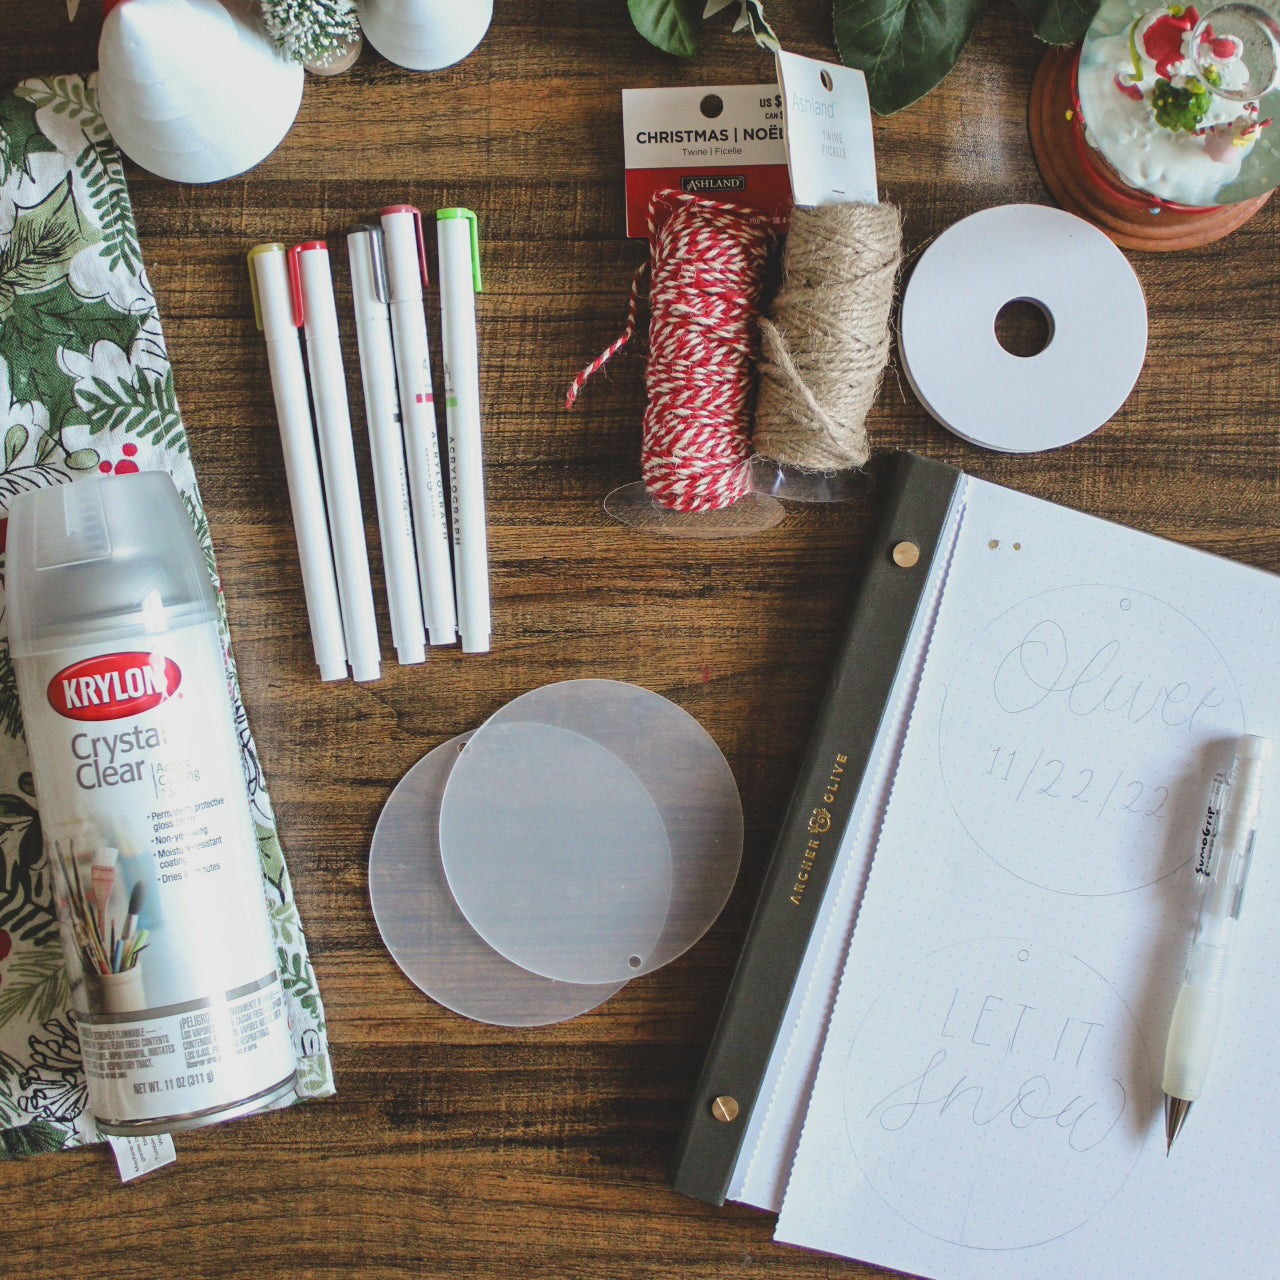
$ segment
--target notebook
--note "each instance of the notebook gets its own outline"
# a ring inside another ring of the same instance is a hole
[[[776,1239],[942,1280],[1142,1274],[1191,1277],[1222,1266],[1239,1276],[1275,1275],[1280,1236],[1267,1188],[1280,1170],[1280,1118],[1268,1065],[1280,1031],[1274,976],[1280,969],[1280,866],[1268,820],[1280,821],[1274,766],[1235,950],[1224,1019],[1206,1092],[1166,1157],[1160,1084],[1165,1039],[1197,903],[1190,866],[1212,781],[1243,732],[1280,737],[1280,678],[1273,655],[1280,616],[1280,578],[980,481],[909,454],[897,460],[843,648],[673,1167],[673,1185],[709,1200],[727,1197],[780,1213]],[[788,962],[762,987],[759,966],[769,953]],[[764,1043],[744,1069],[743,1040]],[[875,657],[877,636],[897,660]]]

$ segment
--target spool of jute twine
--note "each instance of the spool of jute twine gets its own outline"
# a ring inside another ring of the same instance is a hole
[[[814,471],[842,470],[863,465],[870,454],[865,421],[874,402],[890,352],[891,336],[889,320],[901,254],[901,217],[896,207],[880,204],[839,204],[794,209],[783,255],[782,284],[760,325],[762,352],[757,368],[759,385],[752,442],[756,452],[779,463]]]

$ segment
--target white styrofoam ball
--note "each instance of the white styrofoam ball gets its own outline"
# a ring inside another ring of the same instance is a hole
[[[413,70],[436,70],[456,63],[472,52],[487,32],[493,13],[493,0],[357,0],[357,13],[366,38],[380,54],[397,65]]]

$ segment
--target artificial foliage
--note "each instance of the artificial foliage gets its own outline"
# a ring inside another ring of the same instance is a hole
[[[353,0],[260,0],[263,24],[269,36],[282,55],[294,61],[313,66],[324,66],[345,51],[359,35],[360,30]]]
[[[703,21],[734,5],[739,9],[732,29],[749,31],[761,47],[772,49],[778,48],[777,38],[764,16],[762,0],[705,0],[653,0],[627,0],[629,11],[636,29],[652,44],[667,52],[688,59],[696,56],[698,45],[698,33]]]
[[[887,114],[908,106],[936,86],[955,63],[989,0],[833,0],[832,21],[841,61],[866,73],[871,106],[879,113]],[[764,17],[762,0],[698,0],[626,0],[636,29],[658,48],[685,58],[696,57],[699,28],[706,19],[735,3],[739,8],[734,30],[748,29],[765,47],[777,48],[777,38]],[[1052,44],[1070,44],[1084,37],[1101,0],[1013,0],[1040,39]]]
[[[1210,109],[1212,102],[1212,95],[1207,85],[1198,78],[1190,77],[1182,85],[1175,85],[1169,79],[1158,79],[1152,92],[1151,103],[1157,124],[1174,131],[1194,132]]]
[[[933,89],[956,63],[971,32],[987,6],[988,0],[834,0],[833,19],[837,47],[843,62],[865,71],[872,108],[885,115],[907,106]],[[1083,38],[1099,6],[1099,0],[1013,0],[1039,38],[1050,44],[1071,44]]]

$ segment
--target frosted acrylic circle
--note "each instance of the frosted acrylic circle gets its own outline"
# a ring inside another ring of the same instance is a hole
[[[614,983],[655,970],[694,944],[720,912],[736,878],[742,846],[741,805],[728,765],[707,732],[681,708],[649,690],[612,680],[577,680],[546,686],[512,701],[472,735],[447,782],[441,808],[440,835],[444,871],[459,908],[479,935],[510,961],[543,976],[574,983]]]
[[[469,925],[452,896],[440,859],[439,832],[440,800],[466,734],[435,748],[409,770],[387,800],[374,833],[369,862],[369,891],[375,921],[389,953],[412,983],[443,1006],[471,1019],[502,1026],[536,1026],[559,1022],[590,1010],[618,991],[623,983],[579,985],[551,980],[518,967],[489,947]]]
[[[442,857],[451,889],[464,915],[481,937],[508,959],[538,974],[570,982],[625,980],[651,951],[665,923],[671,896],[671,855],[661,815],[637,777],[611,753],[584,736],[548,725],[506,723],[488,726],[466,746],[446,787],[441,824]]]

